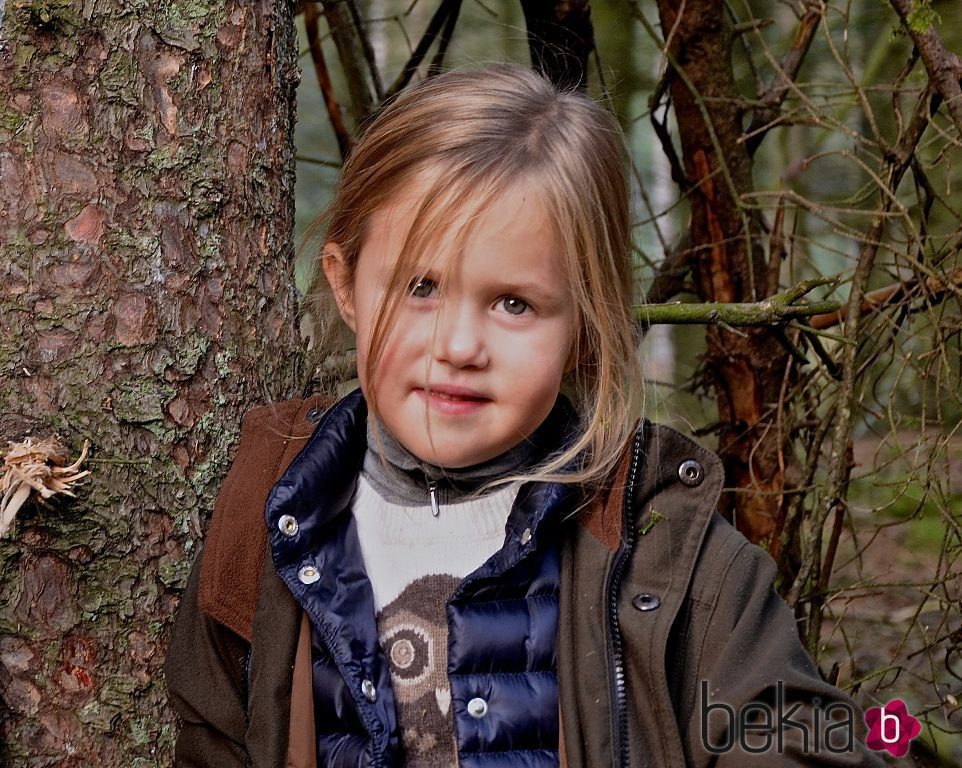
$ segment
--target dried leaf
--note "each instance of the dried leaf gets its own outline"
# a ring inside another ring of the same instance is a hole
[[[0,473],[0,536],[5,535],[20,508],[32,496],[41,503],[57,493],[74,496],[71,486],[90,473],[78,470],[89,450],[89,441],[85,440],[80,457],[70,465],[64,466],[68,460],[69,454],[56,436],[39,439],[28,437],[20,443],[10,442]]]

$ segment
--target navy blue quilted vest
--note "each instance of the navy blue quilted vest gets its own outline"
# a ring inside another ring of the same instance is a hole
[[[357,390],[326,413],[311,438],[270,493],[265,513],[276,571],[312,621],[314,702],[319,767],[399,766],[403,760],[388,663],[378,642],[372,589],[364,570],[355,525],[349,507],[366,447],[366,402]],[[545,768],[559,765],[558,687],[556,669],[556,639],[558,620],[560,527],[575,495],[569,485],[530,483],[521,487],[507,523],[505,546],[462,582],[448,603],[448,672],[459,764],[467,768]],[[561,398],[540,433],[556,447],[571,439],[576,421],[568,403]]]

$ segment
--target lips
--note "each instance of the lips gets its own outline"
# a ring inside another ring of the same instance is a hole
[[[433,384],[423,388],[415,389],[416,394],[425,400],[429,407],[436,412],[450,416],[463,416],[475,413],[493,401],[488,397],[475,390],[458,386]]]
[[[458,386],[433,384],[422,389],[428,395],[451,400],[461,400],[486,401],[490,399],[483,394],[474,390],[467,388]]]

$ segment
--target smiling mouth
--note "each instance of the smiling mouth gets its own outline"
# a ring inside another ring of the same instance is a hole
[[[477,392],[466,388],[454,387],[423,387],[418,390],[427,396],[456,402],[460,401],[479,402],[484,402],[491,399]]]
[[[442,413],[456,415],[472,413],[492,401],[487,397],[471,390],[459,388],[419,388],[415,390],[418,395],[426,400],[429,406]]]
[[[449,393],[437,390],[423,390],[430,396],[445,400],[456,401],[483,402],[489,399],[481,396],[466,395]]]

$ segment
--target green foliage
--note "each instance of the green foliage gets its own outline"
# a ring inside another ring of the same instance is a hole
[[[907,22],[912,31],[921,34],[926,32],[929,28],[941,23],[941,18],[937,12],[932,8],[931,0],[915,0],[914,7],[907,17]]]

